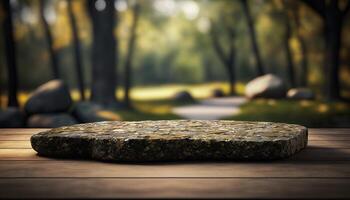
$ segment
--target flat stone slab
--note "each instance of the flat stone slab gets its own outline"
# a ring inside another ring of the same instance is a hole
[[[36,134],[31,137],[31,142],[33,149],[43,156],[77,158],[84,158],[108,161],[131,162],[164,161],[189,160],[270,160],[286,158],[294,154],[307,146],[307,139],[308,137],[307,128],[297,125],[266,122],[245,122],[241,121],[207,120],[173,120],[165,121],[149,121],[127,122],[118,121],[81,124],[57,128]]]

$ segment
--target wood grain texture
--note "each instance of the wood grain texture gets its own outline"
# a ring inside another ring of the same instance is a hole
[[[327,141],[313,140],[315,141],[310,141],[308,142],[308,146],[314,148],[339,148],[343,149],[346,148],[350,148],[350,141],[337,140],[337,141]]]
[[[349,179],[334,179],[326,178],[290,179],[286,178],[280,179],[270,178],[258,179],[260,178],[210,179],[187,179],[173,178],[149,179],[143,178],[139,179],[93,178],[78,178],[62,179],[57,178],[53,179],[0,179],[0,198],[46,198],[50,197],[59,198],[127,198],[191,198],[205,197],[206,198],[250,198],[255,199],[260,198],[276,198],[280,199],[287,198],[321,198],[325,199],[334,198],[346,198],[350,196],[350,190],[348,189]]]
[[[32,135],[26,134],[0,134],[0,141],[29,141],[31,136]]]
[[[350,199],[350,193],[350,129],[309,129],[309,143],[307,148],[289,159],[269,162],[178,162],[156,163],[109,163],[83,160],[57,159],[42,157],[38,156],[31,148],[29,139],[31,135],[47,129],[0,129],[0,198],[140,198],[164,198],[168,197],[183,198],[195,197],[214,198],[275,198],[279,199],[290,198],[315,198],[330,199],[339,198]]]
[[[0,149],[30,149],[32,148],[31,145],[30,141],[26,140],[27,141],[19,141],[7,140],[3,140],[1,141],[0,139]]]
[[[40,132],[45,131],[50,129],[34,128],[1,128],[0,131],[0,135],[3,134],[19,134],[24,135],[22,134],[32,135],[37,133]]]
[[[323,134],[327,135],[334,134],[350,134],[350,129],[348,128],[311,128],[313,129],[309,129],[308,131],[310,135],[317,134]]]
[[[266,163],[222,162],[204,162],[200,163],[196,162],[176,162],[162,163],[128,164],[108,163],[91,161],[59,160],[43,160],[39,161],[12,161],[0,162],[0,177],[26,178],[35,177],[75,177],[79,178],[88,177],[92,178],[99,177],[112,177],[117,178],[122,177],[126,178],[131,177],[165,177],[169,177],[173,178],[180,177],[185,177],[189,178],[194,177],[212,178],[223,177],[251,177],[281,177],[297,178],[308,177],[329,177],[350,178],[350,170],[349,166],[350,162],[331,162],[319,163],[317,162],[301,164],[296,162],[292,163],[284,161]]]

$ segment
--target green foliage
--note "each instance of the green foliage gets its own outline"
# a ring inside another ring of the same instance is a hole
[[[224,67],[215,54],[208,32],[211,26],[217,27],[221,36],[220,41],[226,49],[228,39],[223,33],[226,24],[235,29],[236,62],[238,82],[247,82],[255,76],[255,65],[246,24],[239,1],[231,0],[199,0],[193,1],[177,0],[173,1],[177,10],[172,13],[167,13],[163,10],[156,9],[156,3],[169,1],[167,0],[147,0],[141,2],[142,9],[139,26],[137,30],[137,40],[135,54],[133,62],[133,85],[150,85],[168,83],[201,83],[211,81],[227,81],[227,76]],[[52,78],[48,55],[42,25],[38,19],[38,1],[18,0],[14,8],[16,39],[20,90],[30,90]],[[286,71],[285,54],[282,50],[282,37],[284,33],[284,25],[281,19],[281,9],[277,6],[280,1],[262,0],[250,4],[257,32],[258,41],[261,48],[262,58],[267,71],[285,77]],[[55,12],[56,19],[50,24],[54,37],[54,44],[65,79],[73,89],[77,85],[76,80],[71,46],[70,27],[68,23],[65,0],[51,0],[48,9]],[[309,8],[302,4],[300,12],[302,18],[300,31],[306,39],[309,50],[308,59],[310,66],[310,81],[313,87],[319,88],[322,82],[322,58],[324,45],[322,31],[322,23],[318,16],[311,12]],[[90,51],[91,39],[91,30],[90,21],[86,14],[85,0],[74,0],[74,10],[77,18],[82,45],[84,70],[86,85],[90,85],[91,57]],[[117,30],[119,41],[119,49],[118,70],[122,75],[131,21],[131,8],[119,12],[119,20]],[[6,88],[6,78],[3,41],[0,32],[0,89]],[[199,14],[193,18],[189,18],[182,6],[187,2],[193,2],[199,7]],[[300,54],[297,43],[293,48],[293,57],[299,72]],[[344,56],[349,48],[349,41],[344,37]],[[347,20],[344,36],[349,31],[349,20]],[[343,85],[349,85],[349,79],[343,78]],[[207,23],[211,18],[215,24]],[[122,82],[123,76],[118,78]]]

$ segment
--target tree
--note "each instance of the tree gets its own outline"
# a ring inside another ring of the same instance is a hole
[[[224,49],[224,48],[220,42],[219,40],[220,36],[219,37],[218,32],[216,29],[215,24],[212,20],[211,25],[212,23],[212,27],[210,30],[210,34],[213,46],[216,53],[220,60],[223,64],[228,73],[230,84],[230,95],[234,95],[236,94],[235,87],[236,80],[235,73],[235,47],[234,43],[235,37],[235,31],[231,26],[225,25],[225,31],[228,37],[229,38],[228,43],[229,48],[227,54]],[[225,24],[225,19],[224,22],[223,24]]]
[[[86,100],[85,95],[84,90],[85,92],[84,80],[84,76],[82,68],[83,68],[82,64],[81,53],[81,46],[79,38],[78,29],[75,16],[74,17],[73,6],[73,1],[69,0],[67,0],[68,6],[68,13],[71,27],[73,42],[74,51],[75,65],[77,78],[78,82],[78,86],[80,94],[82,100]]]
[[[243,12],[246,18],[249,34],[253,51],[254,56],[256,61],[257,73],[258,76],[264,75],[265,73],[265,72],[260,54],[260,52],[257,41],[256,32],[254,26],[253,19],[250,12],[249,4],[248,0],[240,0],[242,6]]]
[[[287,67],[287,72],[289,80],[291,87],[295,87],[296,86],[295,73],[293,59],[290,45],[289,44],[290,39],[291,41],[292,35],[292,29],[289,16],[289,12],[288,8],[289,6],[288,2],[285,1],[287,0],[283,0],[283,13],[285,28],[285,32],[283,40],[283,44],[285,51],[286,55]]]
[[[135,45],[137,37],[136,32],[139,19],[140,9],[140,4],[136,2],[135,3],[132,10],[133,12],[133,20],[132,22],[130,35],[128,43],[128,51],[126,57],[125,65],[124,70],[125,70],[124,79],[125,83],[124,84],[124,104],[128,107],[130,107],[130,93],[132,74],[132,61],[134,53]]]
[[[212,60],[206,56],[203,56],[203,61],[202,61],[204,69],[205,77],[205,81],[210,82],[212,82],[214,79],[212,65],[213,67]]]
[[[91,100],[97,103],[107,106],[114,105],[117,100],[115,96],[115,91],[117,83],[116,63],[117,55],[117,41],[114,33],[114,29],[116,24],[117,14],[114,7],[114,1],[110,0],[88,0],[87,4],[88,8],[88,12],[92,22],[93,41],[92,42],[92,75],[91,96]]]
[[[317,13],[321,18],[324,24],[324,32],[326,48],[325,51],[325,62],[324,73],[326,77],[325,91],[327,99],[331,100],[340,98],[340,85],[339,76],[340,60],[341,36],[343,25],[344,20],[347,14],[350,9],[350,0],[344,1],[346,3],[343,9],[340,8],[340,0],[333,0],[329,1],[325,0],[303,0],[303,2]]]
[[[290,18],[291,16],[292,21],[294,21],[295,29],[295,34],[300,46],[301,58],[301,71],[300,86],[305,87],[309,86],[308,85],[308,72],[309,74],[308,65],[308,61],[307,57],[308,53],[306,42],[302,35],[300,31],[301,27],[300,16],[299,11],[300,7],[299,2],[298,3],[297,1],[292,4],[291,5],[291,13]]]
[[[3,25],[6,54],[6,55],[8,79],[8,106],[18,107],[18,101],[17,97],[18,83],[17,71],[16,54],[16,50],[14,36],[12,13],[10,2],[10,0],[3,0],[3,5],[5,13],[5,17]]]
[[[45,35],[47,42],[48,50],[49,52],[51,65],[53,74],[53,78],[56,79],[60,78],[60,72],[59,68],[58,59],[55,50],[53,46],[53,38],[50,29],[50,27],[45,17],[45,6],[46,0],[39,0],[39,8],[40,18],[43,25]]]

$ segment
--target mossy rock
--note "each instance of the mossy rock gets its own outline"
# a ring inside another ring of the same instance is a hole
[[[108,161],[129,162],[166,161],[191,160],[272,160],[286,158],[306,147],[308,134],[306,128],[302,126],[288,124],[265,122],[253,122],[214,120],[213,121],[197,120],[165,120],[161,121],[149,121],[127,122],[118,121],[81,124],[52,129],[47,131],[36,134],[31,137],[31,142],[33,149],[43,156],[75,158],[84,158]]]

